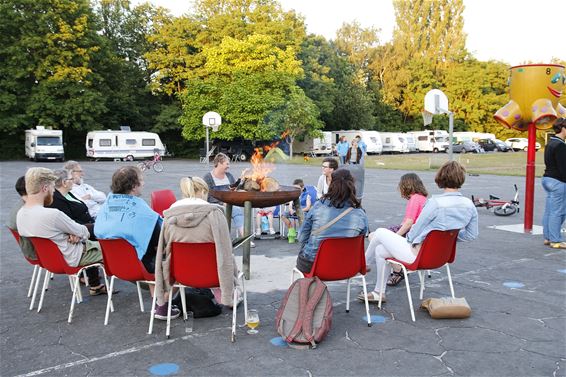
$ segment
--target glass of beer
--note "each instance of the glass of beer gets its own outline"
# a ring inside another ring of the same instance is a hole
[[[258,332],[259,331],[255,329],[259,326],[260,319],[259,321],[259,315],[257,310],[253,309],[249,309],[247,314],[246,323],[247,327],[249,327],[248,334],[257,334]]]

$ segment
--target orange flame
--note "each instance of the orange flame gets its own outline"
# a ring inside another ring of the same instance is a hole
[[[260,191],[265,191],[266,187],[264,180],[264,178],[268,176],[275,168],[273,164],[265,161],[263,156],[267,154],[270,150],[276,148],[283,139],[289,134],[289,130],[285,130],[280,136],[280,140],[274,142],[269,145],[266,145],[261,148],[254,148],[254,153],[250,160],[252,167],[251,172],[250,170],[244,171],[244,177],[256,181],[260,186]]]

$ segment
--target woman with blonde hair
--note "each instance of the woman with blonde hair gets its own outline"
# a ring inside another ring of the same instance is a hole
[[[203,243],[214,243],[216,252],[218,273],[221,292],[218,298],[223,305],[233,306],[233,291],[238,271],[232,251],[232,243],[228,226],[222,206],[207,202],[209,187],[201,177],[183,177],[180,182],[180,187],[183,197],[172,205],[168,210],[164,211],[164,219],[157,252],[156,273],[156,289],[159,297],[163,297],[163,292],[169,290],[171,285],[170,278],[171,246],[172,242]]]

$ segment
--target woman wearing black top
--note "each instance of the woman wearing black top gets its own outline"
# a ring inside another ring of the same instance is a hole
[[[70,171],[66,170],[57,170],[54,172],[58,177],[55,183],[55,189],[53,197],[53,203],[48,207],[57,209],[63,212],[73,220],[78,223],[86,226],[89,231],[91,240],[96,240],[93,230],[94,224],[94,220],[89,213],[88,208],[85,203],[79,199],[70,192],[73,186],[73,179]]]
[[[566,218],[566,118],[559,118],[554,123],[553,128],[555,135],[551,137],[545,148],[544,161],[545,159],[545,171],[542,178],[542,185],[547,194],[545,209],[543,217],[543,225],[544,243],[555,249],[566,249],[566,243],[561,237],[561,227]]]

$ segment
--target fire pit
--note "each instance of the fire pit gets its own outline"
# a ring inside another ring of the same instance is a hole
[[[299,188],[292,186],[282,186],[274,179],[267,175],[275,168],[272,164],[264,162],[260,148],[256,148],[256,152],[251,159],[252,169],[245,169],[242,173],[239,180],[233,185],[227,185],[217,186],[210,189],[210,195],[226,204],[226,217],[230,228],[231,223],[232,209],[234,205],[244,208],[244,237],[251,236],[252,226],[253,208],[261,208],[270,207],[286,203],[292,201],[300,224],[303,220],[303,214],[300,204],[299,199],[301,192]],[[249,280],[250,276],[250,241],[244,243],[243,248],[243,270],[245,278]]]
[[[241,207],[245,207],[245,202],[247,201],[251,202],[252,208],[261,208],[274,206],[298,199],[301,193],[299,188],[292,186],[280,186],[278,191],[269,192],[237,190],[232,191],[229,185],[222,185],[210,190],[211,196],[225,203]]]

